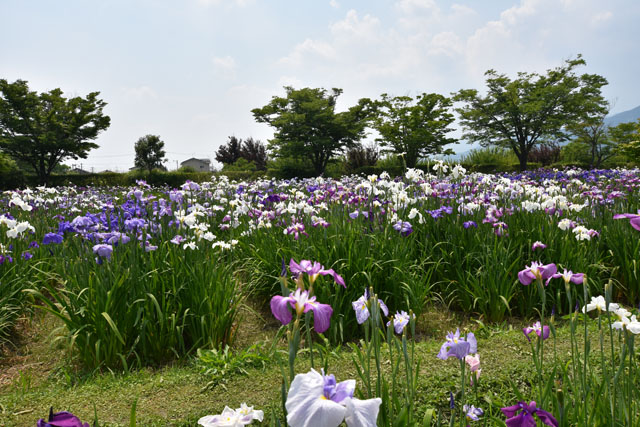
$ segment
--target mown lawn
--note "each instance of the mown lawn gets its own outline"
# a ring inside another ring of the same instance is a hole
[[[245,402],[265,411],[267,420],[271,412],[280,410],[281,373],[278,364],[271,359],[264,368],[248,367],[245,374],[230,375],[213,387],[205,388],[210,378],[202,373],[195,357],[156,368],[147,368],[126,373],[82,371],[69,359],[61,345],[55,343],[55,329],[59,326],[52,317],[40,315],[28,322],[22,329],[15,348],[9,350],[0,362],[0,426],[34,426],[39,418],[45,417],[51,405],[56,410],[69,410],[90,423],[96,410],[101,425],[117,426],[128,425],[131,406],[137,399],[137,421],[139,426],[193,426],[200,416],[221,412],[225,405],[236,407]],[[530,361],[530,347],[521,330],[523,322],[516,320],[492,328],[466,320],[444,310],[433,309],[419,318],[416,353],[420,362],[420,375],[418,391],[418,414],[423,414],[427,408],[437,408],[446,413],[449,407],[449,391],[456,392],[459,382],[459,365],[454,360],[442,361],[435,357],[447,331],[461,323],[478,335],[478,351],[481,357],[482,374],[479,393],[472,398],[476,404],[499,418],[499,407],[515,402],[510,382],[514,382],[525,396],[535,373]],[[265,321],[258,313],[246,311],[233,351],[241,352],[252,343],[272,339],[278,327],[265,313]],[[349,349],[345,346],[334,351],[330,366],[338,381],[356,377],[356,372]],[[561,359],[568,356],[568,327],[559,325],[556,353]],[[306,372],[309,368],[309,359],[301,355],[297,372]],[[547,356],[553,358],[553,343],[549,340]]]

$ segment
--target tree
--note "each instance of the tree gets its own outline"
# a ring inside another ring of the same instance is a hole
[[[59,163],[66,159],[86,159],[90,150],[99,146],[91,141],[95,140],[100,132],[108,128],[111,119],[102,113],[106,103],[98,98],[99,92],[91,92],[85,98],[79,97],[65,98],[60,88],[44,93],[31,92],[26,81],[18,80],[12,83],[0,78],[0,149],[16,160],[28,164],[38,177],[41,183],[46,183],[50,174]]]
[[[163,164],[165,161],[164,143],[158,135],[149,135],[139,138],[135,145],[135,162],[134,160],[135,167],[148,170],[150,172],[154,169],[163,168]]]
[[[614,127],[609,127],[609,136],[616,146],[615,152],[625,156],[635,162],[640,161],[640,119],[636,122],[621,123]]]
[[[575,75],[574,68],[586,64],[580,55],[575,59],[566,61],[564,65],[548,71],[545,75],[520,72],[517,78],[513,80],[493,70],[486,71],[487,95],[482,97],[476,89],[464,89],[455,94],[454,101],[465,102],[464,106],[457,108],[465,132],[464,136],[470,143],[479,142],[482,146],[495,145],[511,148],[518,157],[521,171],[526,169],[529,152],[535,145],[547,140],[564,140],[568,138],[567,127],[606,110],[606,102],[601,94],[601,88],[608,83],[604,77],[594,74]]]
[[[582,121],[569,125],[568,129],[576,138],[574,143],[581,144],[590,155],[589,165],[591,169],[600,167],[604,161],[612,157],[615,153],[614,147],[615,147],[614,141],[608,136],[608,127],[605,123],[605,118],[609,112],[608,103],[606,109]]]
[[[276,157],[288,157],[309,159],[317,175],[322,174],[330,160],[339,152],[352,146],[364,136],[367,124],[371,117],[372,102],[367,99],[361,99],[358,104],[343,112],[335,113],[336,100],[343,91],[334,87],[330,93],[320,88],[305,88],[297,90],[291,87],[285,87],[286,97],[273,97],[270,103],[263,107],[251,110],[257,122],[266,123],[275,128],[275,134],[269,145]]]
[[[380,154],[377,145],[373,144],[367,145],[358,144],[346,151],[346,167],[348,172],[354,172],[360,168],[370,166],[375,166],[379,158]]]
[[[449,126],[454,120],[454,116],[448,111],[452,104],[450,99],[438,94],[430,94],[424,93],[417,96],[414,103],[412,98],[408,96],[389,97],[386,93],[381,95],[381,101],[376,102],[378,114],[374,121],[374,126],[383,138],[378,139],[382,147],[391,147],[392,151],[398,154],[403,153],[407,167],[414,167],[419,159],[434,154],[453,154],[453,150],[444,150],[444,146],[451,143],[457,143],[457,140],[445,137],[447,133],[453,131]]]
[[[240,158],[241,154],[242,140],[237,138],[234,136],[228,136],[229,139],[226,144],[220,146],[216,153],[216,160],[224,164],[232,164]]]
[[[267,166],[268,156],[266,148],[264,144],[259,140],[255,140],[250,137],[244,141],[240,150],[240,156],[250,162],[253,162],[255,165],[257,170],[266,170]]]
[[[267,167],[268,155],[265,145],[259,140],[255,140],[251,137],[245,140],[240,139],[230,135],[228,142],[224,145],[220,146],[216,154],[216,160],[224,164],[225,166],[234,164],[241,158],[254,163],[256,170],[266,170]]]

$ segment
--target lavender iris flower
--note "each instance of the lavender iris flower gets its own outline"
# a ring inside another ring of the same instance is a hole
[[[449,333],[445,342],[442,346],[437,356],[440,360],[445,360],[451,357],[455,357],[461,360],[465,358],[468,354],[473,354],[477,353],[477,341],[473,333],[468,333],[466,337],[460,337],[459,327],[455,333]]]
[[[412,233],[413,231],[411,224],[408,222],[404,222],[400,220],[393,225],[394,229],[399,232],[405,237]]]
[[[313,284],[319,275],[325,276],[328,275],[332,276],[335,282],[336,283],[346,288],[346,284],[343,278],[332,269],[325,269],[323,265],[316,261],[313,262],[308,260],[301,260],[299,264],[292,259],[291,258],[289,265],[290,272],[295,279],[302,274],[307,274]]]
[[[535,414],[541,422],[548,426],[554,427],[558,427],[558,421],[548,412],[536,407],[536,402],[532,401],[528,404],[522,401],[517,404],[509,407],[501,408],[501,410],[507,418],[506,423],[507,427],[531,427],[537,425],[534,416]]]
[[[273,315],[284,325],[288,324],[292,319],[292,315],[290,308],[294,309],[298,316],[311,310],[314,314],[314,328],[319,333],[323,333],[329,328],[330,320],[333,310],[330,305],[318,303],[315,296],[309,297],[308,291],[302,291],[296,288],[296,292],[291,294],[287,297],[277,295],[272,298],[270,304]]]
[[[613,219],[619,219],[626,218],[630,220],[630,225],[635,229],[639,231],[640,231],[640,209],[637,214],[623,213],[625,214],[617,214],[613,216]]]
[[[330,400],[336,403],[343,403],[344,400],[348,398],[352,398],[354,393],[356,384],[355,380],[348,380],[337,383],[334,374],[323,375],[324,384],[323,389],[323,395],[325,399]]]
[[[565,268],[563,274],[557,273],[553,274],[548,280],[547,278],[547,284],[553,278],[562,278],[567,286],[570,282],[576,284],[582,284],[584,280],[584,273],[573,273],[570,269],[568,272]]]
[[[473,221],[467,221],[463,223],[463,227],[466,229],[470,228],[471,227],[477,228],[477,223]]]
[[[57,233],[46,233],[43,239],[43,245],[54,244],[58,244],[62,243],[63,239],[62,235],[61,235]]]
[[[93,252],[99,256],[105,258],[110,259],[111,255],[113,251],[113,247],[111,245],[107,244],[98,244],[93,246]]]
[[[369,306],[369,295],[368,290],[365,289],[364,295],[360,297],[357,301],[352,302],[352,305],[355,312],[358,324],[362,324],[369,318],[370,314],[368,306]],[[387,306],[382,300],[379,299],[377,300],[381,310],[386,317],[389,313]]]
[[[409,314],[404,311],[396,312],[396,313],[388,323],[387,321],[387,326],[390,326],[391,322],[393,322],[394,327],[396,334],[401,334],[406,326],[410,322],[410,318]]]
[[[474,407],[473,405],[466,405],[466,403],[463,407],[463,410],[468,421],[477,421],[481,418],[480,417],[484,415],[484,411],[482,409]]]
[[[549,327],[546,325],[542,326],[540,322],[538,321],[531,326],[532,327],[527,327],[523,328],[523,332],[529,341],[531,341],[530,336],[531,333],[534,332],[545,341],[549,337],[550,331]]]
[[[520,281],[523,285],[529,285],[535,280],[541,279],[541,280],[545,281],[553,276],[557,272],[557,268],[555,264],[551,264],[543,265],[537,262],[532,262],[531,266],[529,266],[523,270],[518,273],[518,277]]]
[[[293,234],[294,236],[294,240],[298,240],[300,234],[304,235],[308,238],[308,234],[305,232],[305,228],[304,224],[300,223],[296,223],[289,227],[288,227],[284,230],[284,234],[288,235]]]
[[[294,427],[305,427],[316,426],[337,427],[344,421],[348,427],[375,427],[380,406],[382,402],[380,398],[361,400],[354,398],[355,380],[349,380],[337,383],[333,375],[324,375],[312,369],[308,374],[297,374],[291,384],[285,404],[287,412],[287,425]]]
[[[537,241],[533,243],[532,247],[532,251],[537,251],[535,250],[539,249],[543,250],[548,246],[543,243],[539,241]]]

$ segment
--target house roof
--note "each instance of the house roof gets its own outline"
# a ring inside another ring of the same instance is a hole
[[[180,163],[183,164],[187,162],[195,160],[196,161],[203,162],[208,164],[211,163],[209,159],[201,159],[195,158],[191,158],[186,160]]]

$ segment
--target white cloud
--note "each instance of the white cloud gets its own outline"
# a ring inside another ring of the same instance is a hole
[[[216,70],[224,72],[230,72],[234,71],[236,67],[236,63],[234,58],[230,56],[223,57],[215,57],[211,60]]]
[[[440,10],[434,0],[400,0],[397,4],[397,6],[402,12],[407,13],[413,13],[417,11],[424,10],[428,10],[436,12]]]
[[[340,8],[340,3],[338,1],[334,0],[330,0],[330,2],[329,3],[332,8],[336,8],[336,9]]]
[[[255,0],[197,0],[197,3],[205,7],[222,5],[231,6],[235,6],[244,7],[252,3]]]
[[[149,86],[143,85],[144,86],[123,88],[122,93],[124,98],[129,101],[137,101],[154,100],[158,98],[157,92]]]
[[[591,21],[591,22],[594,26],[598,26],[607,22],[611,20],[614,14],[610,11],[604,11],[594,15]]]
[[[452,56],[462,53],[464,49],[463,43],[460,37],[452,31],[446,31],[436,34],[430,41],[428,49],[428,53],[434,55],[443,54],[451,57]]]
[[[306,58],[311,57],[321,58],[323,61],[335,59],[335,49],[328,43],[310,39],[306,39],[301,43],[297,44],[289,55],[280,59],[279,62],[286,65],[293,66],[299,66],[303,64]]]
[[[379,19],[368,14],[366,14],[361,20],[358,16],[357,12],[353,9],[348,11],[344,20],[336,22],[330,26],[331,33],[336,37],[355,37],[361,39],[374,40],[378,38],[380,23]]]

